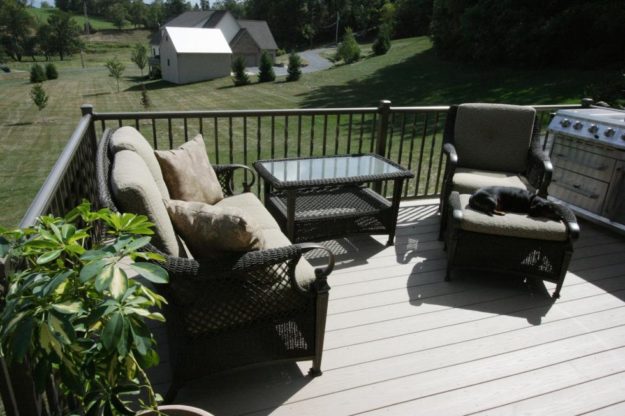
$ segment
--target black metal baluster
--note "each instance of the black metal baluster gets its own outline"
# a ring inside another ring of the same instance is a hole
[[[421,175],[423,167],[423,159],[425,146],[425,142],[427,133],[427,129],[429,118],[429,114],[425,113],[424,118],[421,141],[419,159],[417,171],[417,176],[414,197],[418,196],[419,187],[420,183]]]
[[[416,124],[418,113],[415,112],[413,115],[412,132],[410,142],[409,156],[407,169],[410,170],[412,169],[412,162],[413,158],[414,144],[416,136]],[[409,181],[404,188],[404,197],[408,196]],[[419,185],[416,182],[415,187]]]

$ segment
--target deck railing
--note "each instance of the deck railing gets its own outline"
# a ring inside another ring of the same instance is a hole
[[[97,206],[95,175],[95,155],[98,137],[106,129],[130,124],[140,130],[156,149],[173,148],[192,138],[198,133],[204,136],[211,163],[240,163],[248,165],[259,159],[358,153],[378,153],[410,169],[416,175],[404,188],[403,198],[426,198],[439,196],[444,165],[442,150],[442,138],[448,106],[424,107],[393,107],[390,101],[382,100],[377,107],[274,110],[190,111],[121,113],[116,112],[98,113],[89,105],[81,106],[82,117],[57,162],[20,223],[21,228],[32,225],[38,216],[45,214],[62,215],[86,198]],[[23,367],[9,369],[0,361],[0,390],[7,415],[42,415],[55,414],[54,404],[58,402],[52,383],[45,398],[35,396],[33,386]],[[545,145],[548,141],[546,127],[554,111],[561,108],[576,108],[580,105],[536,105]],[[259,182],[256,192],[261,195]]]

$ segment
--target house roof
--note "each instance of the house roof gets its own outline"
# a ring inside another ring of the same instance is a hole
[[[218,29],[197,28],[175,27],[166,27],[165,29],[174,46],[175,50],[179,53],[214,54],[232,54],[231,49],[222,32]]]
[[[269,27],[266,21],[252,20],[238,20],[238,24],[242,29],[246,29],[261,49],[268,50],[274,50],[279,49],[277,45]]]
[[[188,11],[181,14],[171,19],[164,24],[164,26],[169,27],[204,27],[204,25],[211,17],[215,11],[207,10],[209,11]]]

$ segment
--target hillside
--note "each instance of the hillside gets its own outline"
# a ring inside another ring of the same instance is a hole
[[[47,21],[48,16],[52,13],[58,9],[52,8],[36,8],[30,7],[26,10],[39,22],[43,23]],[[88,20],[93,28],[97,30],[115,29],[115,26],[110,22],[97,17],[93,17],[89,16]],[[83,26],[86,20],[83,15],[74,15],[75,20],[77,21],[79,25]]]
[[[483,101],[525,104],[547,104],[579,102],[588,84],[612,76],[612,72],[599,70],[530,70],[510,68],[495,68],[441,61],[433,52],[430,40],[424,37],[396,40],[388,54],[380,57],[367,57],[359,62],[304,76],[299,82],[287,83],[279,78],[277,82],[235,88],[229,78],[178,86],[161,81],[146,82],[153,110],[165,110],[345,107],[375,106],[380,99],[390,99],[394,105],[414,106],[447,104],[472,101]],[[34,196],[77,123],[80,113],[79,106],[84,103],[92,103],[98,111],[141,111],[139,70],[130,61],[130,49],[133,42],[148,42],[148,31],[101,31],[87,39],[84,70],[78,54],[63,62],[55,61],[59,70],[59,79],[45,82],[43,86],[50,97],[47,107],[39,113],[29,97],[28,70],[32,62],[11,63],[12,74],[0,73],[0,207],[0,225],[15,225]],[[120,84],[121,92],[117,92],[114,79],[108,76],[103,62],[117,55],[127,66]]]

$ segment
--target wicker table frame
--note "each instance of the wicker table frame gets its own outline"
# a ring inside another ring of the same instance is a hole
[[[283,181],[277,178],[262,165],[266,162],[287,161],[309,159],[325,159],[349,156],[356,157],[365,155],[342,155],[318,157],[263,160],[254,162],[254,167],[264,182],[264,198],[266,207],[276,219],[287,236],[293,243],[341,237],[356,233],[389,233],[388,246],[393,245],[403,184],[405,180],[414,176],[409,170],[379,155],[367,154],[397,168],[398,172],[360,176],[340,176],[318,180]],[[387,181],[393,181],[393,195],[390,201],[372,189],[364,185],[369,183],[380,184]]]

